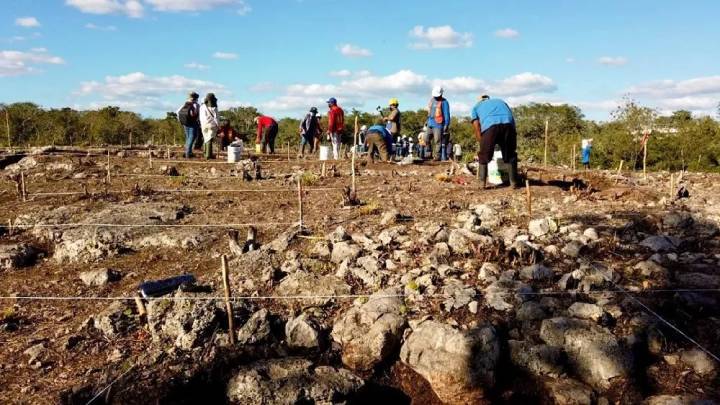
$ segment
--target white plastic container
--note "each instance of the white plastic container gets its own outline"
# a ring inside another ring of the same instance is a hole
[[[240,161],[243,150],[243,144],[241,143],[236,143],[232,144],[227,147],[228,161],[230,163],[234,163]]]
[[[329,160],[330,151],[330,147],[328,146],[320,146],[319,149],[319,159],[320,161],[324,161]]]
[[[501,166],[504,169],[504,162],[502,156],[502,152],[496,150],[493,156],[493,160],[490,161],[488,165],[488,183],[495,185],[502,185],[504,179],[509,177],[509,174],[504,170],[501,170]]]

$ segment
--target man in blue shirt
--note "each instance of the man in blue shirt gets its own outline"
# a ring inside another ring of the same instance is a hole
[[[516,148],[517,136],[514,118],[511,109],[503,100],[493,99],[484,94],[472,110],[471,116],[476,138],[481,145],[481,149],[478,155],[479,161],[479,176],[484,188],[486,187],[488,163],[492,160],[496,144],[500,146],[504,163],[509,166],[511,187],[518,187],[517,156]]]
[[[368,154],[368,158],[374,163],[374,156],[376,149],[381,160],[386,162],[389,161],[389,156],[388,152],[393,141],[393,137],[383,124],[383,119],[378,119],[375,124],[367,129],[366,139],[366,143]]]

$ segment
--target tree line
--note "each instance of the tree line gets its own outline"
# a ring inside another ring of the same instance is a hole
[[[652,170],[720,171],[720,123],[711,117],[693,117],[689,111],[677,111],[669,116],[661,116],[654,110],[628,99],[612,113],[609,121],[601,123],[586,119],[579,108],[571,105],[557,105],[533,103],[513,108],[518,132],[518,151],[522,160],[539,163],[544,159],[545,137],[545,124],[548,123],[548,164],[570,165],[574,146],[579,157],[581,139],[590,138],[594,140],[591,161],[592,168],[614,168],[623,160],[627,167],[641,168],[643,152],[641,142],[644,131],[652,130],[648,145],[647,166]],[[180,145],[184,142],[182,129],[174,112],[170,112],[163,118],[146,118],[134,113],[110,106],[98,110],[78,111],[69,108],[44,109],[33,103],[0,104],[0,120],[5,128],[0,136],[0,145],[18,147],[54,145],[85,146],[120,145]],[[254,107],[237,107],[220,111],[220,115],[252,143],[255,137],[253,118],[261,113]],[[468,160],[477,146],[469,117],[452,117],[451,140],[462,145]],[[288,142],[295,147],[299,141],[298,129],[301,117],[278,119],[279,133],[276,143],[281,146]],[[402,135],[417,137],[425,122],[427,114],[426,110],[402,111]],[[360,125],[371,125],[379,116],[377,112],[352,111],[346,111],[346,124],[350,133],[356,116]],[[327,126],[327,117],[323,117],[323,127]]]

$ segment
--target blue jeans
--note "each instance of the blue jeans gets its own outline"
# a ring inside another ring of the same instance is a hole
[[[185,153],[184,155],[186,159],[192,157],[192,149],[199,132],[197,127],[183,126],[185,134]]]

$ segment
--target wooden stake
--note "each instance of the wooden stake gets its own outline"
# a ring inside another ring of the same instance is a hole
[[[134,298],[137,310],[139,316],[142,317],[147,315],[147,311],[144,302],[143,303],[142,298],[140,295],[136,295]]]
[[[303,226],[303,198],[302,185],[302,181],[301,176],[299,177],[298,178],[298,192],[299,214],[299,226],[302,230]]]
[[[669,182],[669,194],[671,201],[674,197],[674,174],[672,173],[670,173]]]
[[[152,154],[152,149],[149,149],[148,153],[149,155],[149,166],[152,170],[153,167]]]
[[[321,166],[321,177],[326,177],[326,165],[324,161]]]
[[[352,151],[352,157],[351,161],[352,167],[351,171],[352,177],[352,192],[356,194],[356,170],[355,166],[356,156],[357,143],[358,133],[358,117],[356,114],[355,118],[354,129],[354,139]]]
[[[647,179],[646,165],[647,155],[647,147],[649,140],[649,138],[647,138],[643,148],[643,177],[646,181]]]
[[[624,162],[624,160],[621,160],[617,173],[617,174],[621,174]]]
[[[547,161],[548,141],[548,136],[549,122],[550,121],[546,120],[545,125],[545,133],[544,152],[544,166],[546,169],[547,165]]]
[[[531,191],[530,184],[528,179],[525,180],[526,190],[527,206],[528,214],[531,218],[532,216],[532,196]]]
[[[21,174],[21,193],[23,202],[25,202],[27,198],[27,193],[25,179],[24,171],[22,171]]]
[[[573,144],[572,151],[572,160],[571,167],[574,172],[576,169],[576,162],[577,158],[576,157],[576,146],[577,145]]]
[[[224,291],[224,296],[225,300],[228,319],[228,329],[230,341],[230,344],[234,346],[236,343],[233,317],[233,311],[230,299],[231,295],[227,261],[226,255],[221,255],[221,268],[223,281]]]
[[[111,180],[111,176],[110,157],[110,149],[108,149],[107,152],[107,183],[110,184]]]
[[[8,234],[12,236],[14,232],[12,219],[8,219]]]
[[[289,163],[291,159],[290,154],[291,156],[290,149],[290,142],[287,142],[287,158]]]
[[[6,126],[7,135],[8,147],[10,151],[11,152],[12,152],[12,148],[10,131],[9,118],[9,112],[6,106],[5,110]]]

